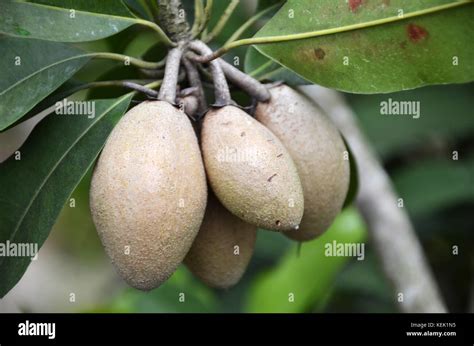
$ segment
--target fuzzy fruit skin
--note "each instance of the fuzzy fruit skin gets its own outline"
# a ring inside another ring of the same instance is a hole
[[[199,232],[184,262],[191,272],[199,278],[210,287],[225,289],[235,285],[242,277],[251,259],[254,249],[257,231],[256,227],[243,221],[225,209],[219,201],[210,193],[203,222]],[[235,246],[239,246],[239,255],[234,254]]]
[[[144,102],[128,111],[113,130],[106,143],[93,173],[90,192],[90,202],[93,219],[104,247],[121,277],[130,285],[141,290],[149,290],[157,287],[169,278],[184,258],[197,234],[204,215],[207,198],[207,188],[204,168],[196,136],[190,122],[184,113],[164,101]],[[125,246],[129,246],[129,255],[125,254]]]
[[[283,231],[297,228],[300,223],[303,214],[304,206],[303,192],[296,168],[288,152],[277,138],[270,131],[257,121],[239,108],[232,106],[225,107],[209,111],[204,118],[201,135],[203,156],[209,183],[220,202],[231,212],[246,222],[261,228],[277,231]]]
[[[289,238],[300,241],[312,240],[322,234],[331,224],[341,209],[348,191],[350,176],[349,160],[344,160],[344,153],[347,149],[337,129],[325,114],[321,111],[317,105],[305,96],[285,85],[281,85],[270,89],[271,97],[270,101],[266,103],[259,103],[256,108],[255,117],[275,134],[287,148],[297,167],[304,191],[304,214],[299,230],[284,233]]]

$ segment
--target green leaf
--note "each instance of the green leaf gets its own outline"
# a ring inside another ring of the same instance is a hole
[[[153,17],[147,5],[148,0],[124,0],[124,3],[135,13],[140,17],[151,21],[153,20]]]
[[[236,8],[228,20],[222,31],[210,44],[210,48],[216,49],[225,43],[230,37],[236,31],[255,13],[246,6],[241,2]],[[231,0],[217,0],[212,3],[211,17],[207,27],[211,31],[220,19],[228,5],[230,4]],[[222,57],[228,61],[228,62],[233,64],[235,59],[239,58],[239,61],[244,61],[246,46],[233,50],[232,55]]]
[[[8,126],[2,131],[6,131],[33,117],[37,115],[41,112],[46,110],[57,102],[62,100],[64,98],[70,96],[80,87],[85,84],[74,79],[69,79],[57,89],[52,93],[45,98],[31,109],[15,122]]]
[[[398,312],[390,283],[384,274],[380,265],[377,257],[371,250],[366,248],[364,261],[354,261],[348,264],[337,277],[330,300],[323,312],[339,313],[337,312],[348,313],[354,312],[359,313],[394,313]]]
[[[256,280],[249,293],[246,310],[250,312],[304,312],[316,305],[322,305],[325,301],[337,274],[351,257],[330,257],[325,255],[326,244],[332,244],[333,240],[339,243],[356,243],[363,242],[367,236],[365,228],[359,215],[352,209],[346,209],[335,221],[329,230],[317,239],[302,244],[301,253],[297,255],[297,245],[291,247],[279,264],[273,269]],[[290,292],[294,294],[294,302],[288,300]]]
[[[121,0],[78,0],[62,0],[58,1],[46,0],[36,0],[32,2],[21,2],[13,0],[2,1],[2,15],[0,19],[0,33],[16,36],[63,42],[80,42],[96,40],[113,35],[140,21],[128,9]]]
[[[459,160],[444,159],[430,160],[426,160],[406,167],[393,174],[393,180],[400,197],[404,199],[404,206],[409,210],[411,214],[419,216],[438,212],[450,206],[455,206],[461,203],[474,202],[474,155],[470,157],[463,157]]]
[[[375,150],[385,159],[390,158],[397,154],[406,152],[415,147],[425,147],[435,140],[450,141],[456,138],[468,137],[474,135],[474,118],[471,113],[474,108],[474,83],[463,85],[455,85],[433,86],[390,94],[370,95],[346,95],[359,120],[364,131],[368,136]],[[420,117],[415,119],[413,115],[385,115],[381,114],[381,107],[391,100],[396,103],[411,101],[419,102],[420,110]]]
[[[31,109],[44,98],[55,90],[88,62],[90,57],[79,49],[62,44],[31,39],[27,40],[0,35],[0,50],[2,54],[0,61],[0,104],[0,131],[12,124]]]
[[[95,116],[90,118],[86,115],[73,114],[69,115],[52,114],[36,127],[26,142],[19,150],[22,159],[16,161],[15,155],[0,165],[0,225],[0,243],[29,244],[37,244],[39,248],[46,239],[65,202],[97,157],[113,127],[126,110],[132,97],[131,93],[118,99],[91,101],[95,106]],[[0,257],[0,297],[4,296],[19,280],[30,263],[30,257]]]
[[[467,4],[389,23],[367,27],[365,23],[390,17],[397,18],[402,10],[405,16],[418,11],[455,3],[455,0],[390,0],[359,1],[333,0],[289,0],[277,14],[257,33],[255,37],[265,37],[304,33],[325,30],[333,30],[349,25],[360,24],[363,28],[304,39],[277,43],[257,45],[259,51],[314,83],[340,90],[358,93],[382,93],[410,89],[430,84],[461,83],[474,80],[474,66],[471,62],[474,55],[474,46],[471,42],[474,35],[474,4]]]
[[[308,81],[291,71],[263,55],[258,50],[253,47],[249,47],[246,54],[244,67],[246,73],[251,75],[256,78],[263,81],[267,80],[272,81],[283,81],[287,84],[293,86],[310,84],[312,83]]]
[[[264,10],[269,7],[273,6],[279,3],[282,5],[283,5],[284,1],[282,0],[259,0],[257,5],[257,9],[256,12],[258,12]]]

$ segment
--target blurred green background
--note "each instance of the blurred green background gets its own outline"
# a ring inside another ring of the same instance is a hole
[[[382,272],[363,221],[353,206],[346,208],[326,234],[316,240],[299,245],[276,233],[263,230],[259,232],[254,256],[241,282],[232,289],[221,291],[206,287],[183,266],[161,287],[147,294],[128,287],[121,281],[104,253],[90,216],[88,204],[89,173],[72,195],[74,207],[67,203],[40,255],[40,260],[32,265],[20,283],[5,298],[22,311],[135,312],[398,312],[396,296]],[[412,220],[449,311],[465,312],[474,310],[474,150],[474,84],[463,85],[437,86],[385,95],[345,95],[356,113],[361,125],[383,162]],[[158,61],[164,53],[163,47],[155,44],[153,33],[132,27],[105,40],[79,45],[90,50],[116,52]],[[131,70],[111,61],[93,61],[76,75],[75,79],[84,81],[127,78]],[[421,117],[417,120],[407,116],[380,116],[380,102],[388,99],[421,102]],[[324,244],[334,240],[341,242],[365,242],[365,260],[345,257],[325,257]],[[216,43],[221,45],[255,10],[255,1],[242,1]],[[123,94],[123,90],[98,90],[92,90],[89,96],[95,98],[112,97]],[[246,49],[241,47],[226,58],[233,59],[238,56],[242,70]],[[222,13],[229,1],[214,1],[214,12]],[[453,256],[452,247],[459,246],[459,254]],[[245,34],[250,37],[256,30],[258,25]],[[453,150],[458,152],[458,160],[452,160]],[[84,98],[88,92],[80,92],[75,97]],[[141,1],[126,1],[136,6]],[[294,301],[289,302],[289,294],[294,294]],[[220,16],[215,14],[211,27]]]

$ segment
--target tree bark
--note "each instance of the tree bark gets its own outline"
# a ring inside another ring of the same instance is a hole
[[[173,41],[177,42],[185,39],[189,37],[189,24],[187,21],[185,12],[182,5],[181,0],[156,0],[158,3],[159,14],[158,12],[160,26],[162,26],[162,28]]]

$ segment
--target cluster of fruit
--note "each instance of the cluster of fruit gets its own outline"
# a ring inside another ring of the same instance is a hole
[[[347,194],[350,175],[346,147],[338,131],[314,102],[286,85],[280,84],[269,87],[270,100],[256,104],[253,116],[233,104],[211,108],[202,119],[200,131],[196,131],[185,113],[166,101],[145,101],[129,110],[118,123],[109,137],[94,170],[90,193],[90,202],[93,219],[104,247],[121,276],[133,287],[144,290],[156,288],[170,277],[182,261],[201,280],[212,287],[226,288],[236,284],[244,273],[253,253],[257,229],[277,231],[294,240],[305,241],[315,238],[327,229],[341,209]]]

